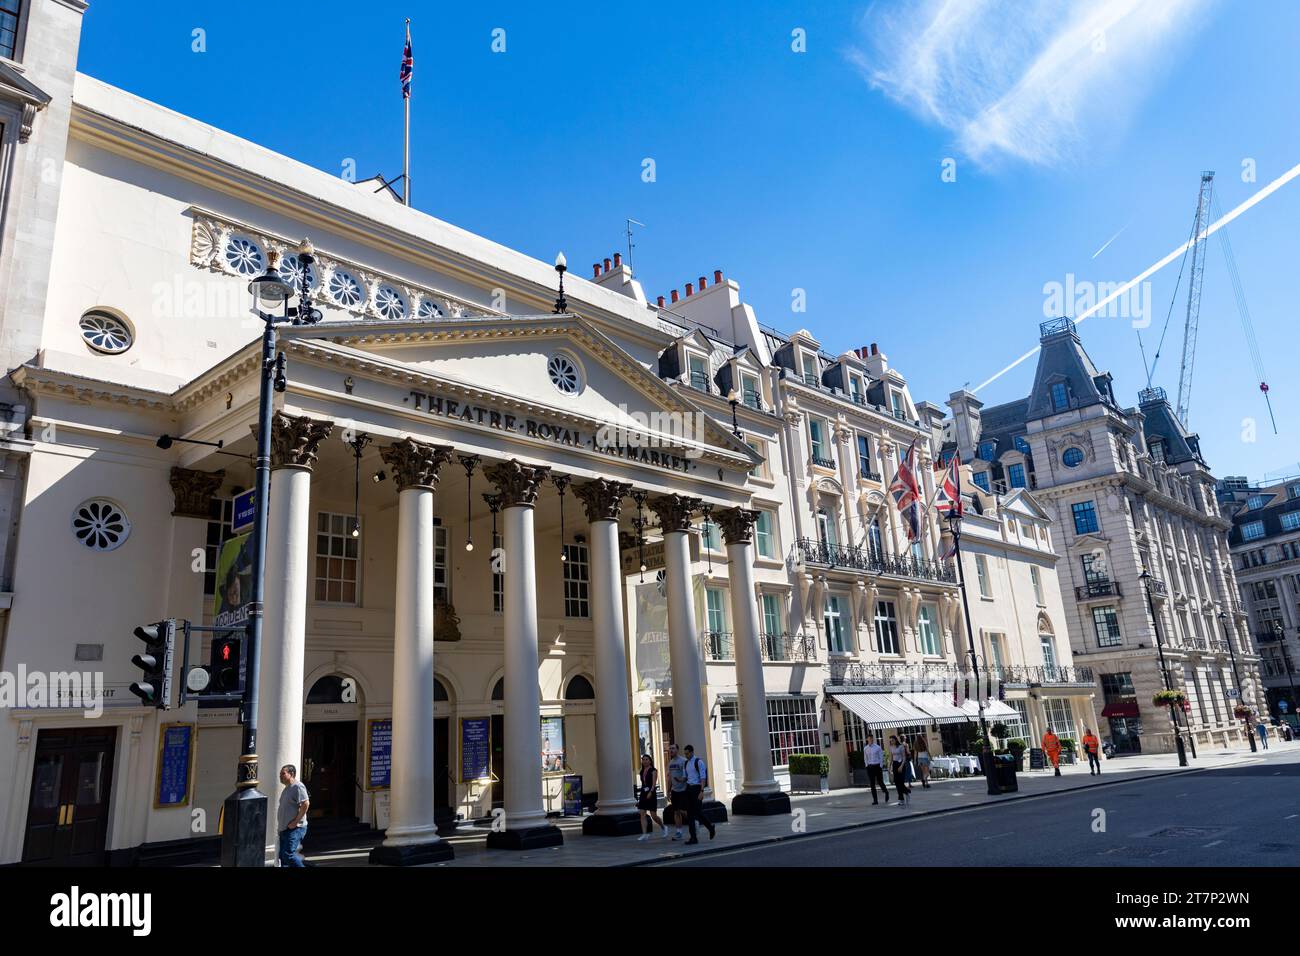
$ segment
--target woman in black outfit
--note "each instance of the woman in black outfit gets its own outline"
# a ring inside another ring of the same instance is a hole
[[[638,795],[637,807],[640,812],[640,819],[642,834],[638,839],[639,842],[649,839],[651,821],[662,828],[665,837],[668,833],[666,826],[657,813],[657,770],[654,766],[651,757],[643,754],[641,757],[640,784]]]

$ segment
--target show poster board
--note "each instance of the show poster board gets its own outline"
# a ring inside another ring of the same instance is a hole
[[[392,718],[370,718],[367,723],[367,769],[366,773],[367,791],[386,790],[390,787],[391,773],[391,752]]]
[[[154,808],[162,808],[186,806],[190,803],[193,788],[195,723],[170,723],[160,726],[156,784],[154,798]]]
[[[1045,769],[1046,765],[1045,753],[1043,749],[1039,748],[1030,748],[1030,770]]]
[[[541,720],[541,748],[544,773],[558,773],[565,771],[564,720],[563,716],[543,716]]]
[[[491,717],[480,717],[460,718],[460,782],[468,782],[486,780],[491,778]]]
[[[571,816],[581,816],[583,812],[583,777],[579,775],[565,775],[562,779],[562,815],[566,817]]]

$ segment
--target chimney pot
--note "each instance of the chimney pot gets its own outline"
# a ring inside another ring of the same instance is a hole
[[[603,260],[603,272],[607,272],[610,271],[611,265],[611,261],[608,257]]]
[[[879,354],[878,348],[876,343],[871,343],[870,348],[870,354],[874,356],[875,355]]]
[[[613,264],[615,268],[621,267],[621,253],[616,252],[613,256]]]
[[[678,290],[675,289],[671,291],[671,302],[675,304],[679,299],[679,295]]]
[[[665,304],[665,298],[662,294],[657,297],[657,304],[660,309],[664,308]]]
[[[600,274],[601,270],[600,263],[593,263],[593,277],[598,278]]]
[[[718,269],[714,271],[714,281],[715,285],[722,283],[723,279],[723,275],[722,270]]]
[[[702,292],[706,287],[706,276],[700,276],[698,282],[699,288]]]
[[[693,284],[688,282],[685,286],[685,296],[690,297],[693,293]]]

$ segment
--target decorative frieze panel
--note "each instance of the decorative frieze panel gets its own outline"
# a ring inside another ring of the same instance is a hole
[[[319,304],[344,311],[357,317],[395,321],[506,315],[438,290],[411,284],[406,280],[318,250],[306,278]],[[300,290],[305,275],[297,255],[298,240],[266,233],[192,207],[191,262],[194,266],[246,281],[264,272],[273,252],[278,254],[280,276]]]

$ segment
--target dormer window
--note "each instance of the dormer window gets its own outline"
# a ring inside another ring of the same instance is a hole
[[[1153,461],[1165,463],[1165,455],[1164,442],[1156,440],[1149,443],[1150,455]]]
[[[1069,399],[1067,387],[1063,381],[1052,384],[1050,392],[1054,411],[1062,411],[1068,409],[1069,405]]]
[[[741,385],[742,401],[746,406],[757,409],[762,409],[761,396],[757,377],[742,373],[740,377]]]
[[[1031,452],[1030,447],[1024,436],[1016,436],[1014,439],[1014,446],[1016,450],[1025,455],[1029,455]]]
[[[980,443],[978,450],[978,456],[981,460],[992,462],[995,457],[995,447],[996,443],[993,441],[986,441]]]
[[[1247,501],[1247,510],[1255,510],[1264,507],[1268,500],[1268,496],[1260,495],[1251,495]]]
[[[902,420],[907,420],[906,408],[901,391],[891,390],[890,394],[892,411],[895,418]]]
[[[694,388],[706,392],[710,391],[707,360],[703,357],[692,353],[688,353],[689,385]]]
[[[981,471],[972,473],[972,481],[986,493],[990,491],[989,473],[985,471]]]
[[[803,378],[806,384],[813,387],[820,386],[819,365],[816,356],[805,353],[802,357]]]
[[[850,393],[853,401],[858,404],[864,404],[864,399],[861,376],[854,374],[850,374]]]

